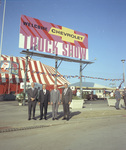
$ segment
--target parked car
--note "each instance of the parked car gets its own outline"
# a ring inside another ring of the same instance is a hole
[[[87,96],[86,94],[86,99],[89,100],[97,100],[98,99],[97,95],[92,94],[88,94]]]

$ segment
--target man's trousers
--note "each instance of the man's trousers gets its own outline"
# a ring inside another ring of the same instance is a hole
[[[47,115],[47,112],[48,104],[40,103],[40,119],[42,119],[43,117],[43,107],[44,109],[44,117],[45,119]]]
[[[57,118],[58,108],[58,101],[57,103],[53,103],[52,106],[52,118]]]
[[[31,101],[29,102],[28,103],[28,115],[29,119],[31,119],[31,115],[32,109],[33,107],[33,118],[35,118],[35,113],[36,105],[36,101]]]
[[[119,106],[120,100],[116,99],[115,108],[118,109],[119,109]]]
[[[69,108],[69,104],[67,103],[63,103],[64,116],[64,118],[68,117],[66,118],[69,119],[69,113],[70,115]]]

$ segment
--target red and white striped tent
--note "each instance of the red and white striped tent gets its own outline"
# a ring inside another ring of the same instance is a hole
[[[12,74],[0,73],[0,94],[6,93],[10,93],[11,91],[15,91],[17,93],[21,92],[20,87],[20,83],[24,81],[25,71],[25,64],[26,58],[24,57],[16,57],[12,56],[2,55],[1,57],[1,61],[6,60],[6,61],[15,62],[19,64],[19,74],[17,75]],[[41,84],[47,84],[47,87],[49,90],[52,89],[53,86],[55,82],[55,68],[44,64],[39,61],[36,61],[30,58],[29,57],[28,63],[27,80],[27,82],[35,82]],[[66,83],[70,84],[58,71],[57,73],[57,83],[58,87],[61,86],[63,86],[65,82]]]

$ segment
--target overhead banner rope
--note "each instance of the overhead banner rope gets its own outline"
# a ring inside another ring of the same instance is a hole
[[[79,77],[81,76],[75,75],[61,75],[59,74],[55,75],[57,74],[43,72],[32,71],[31,73],[41,74],[46,75],[52,76],[55,77],[55,76],[59,77],[63,77],[68,79],[69,77],[69,79],[72,78],[76,78],[80,79],[82,77],[83,78],[97,79],[107,81],[121,81],[124,79],[113,79],[107,78],[95,77],[87,76],[83,76]],[[21,70],[25,70],[21,68],[17,68],[17,69],[23,71]],[[10,69],[12,68],[7,68]],[[28,72],[30,71],[29,69]],[[1,73],[2,73],[2,72],[1,71]]]

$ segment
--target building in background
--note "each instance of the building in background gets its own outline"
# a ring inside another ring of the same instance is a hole
[[[105,98],[107,95],[108,97],[111,92],[112,91],[116,89],[114,88],[108,87],[106,86],[91,82],[82,82],[83,95],[90,95],[88,94],[93,95],[97,95],[98,98]],[[80,82],[77,82],[69,85],[71,88],[74,93],[75,88],[78,92],[80,89]]]

